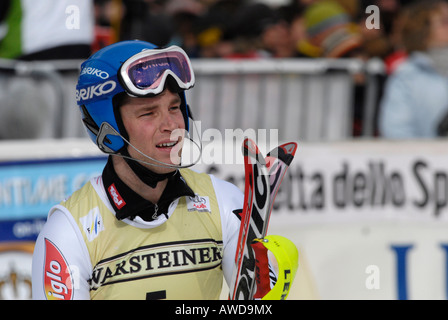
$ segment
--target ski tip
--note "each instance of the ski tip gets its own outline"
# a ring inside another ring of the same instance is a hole
[[[249,138],[245,138],[243,142],[242,149],[243,156],[252,158],[256,159],[256,161],[264,165],[265,165],[265,161],[263,156],[257,145],[253,140]]]
[[[267,157],[274,157],[279,159],[289,166],[293,159],[296,152],[298,146],[296,142],[289,142],[279,146],[268,153]]]
[[[281,146],[286,152],[286,153],[291,155],[294,156],[298,147],[298,144],[295,142],[289,142],[282,145]]]

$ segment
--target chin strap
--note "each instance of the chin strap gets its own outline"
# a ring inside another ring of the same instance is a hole
[[[200,160],[202,152],[202,142],[196,142],[190,137],[187,138],[198,148],[199,154],[195,160],[191,164],[183,165],[176,165],[162,162],[149,156],[145,154],[134,146],[122,135],[116,130],[107,122],[103,122],[98,131],[96,141],[97,145],[101,151],[107,154],[120,156],[128,160],[153,166],[167,168],[173,168],[173,170],[192,167]],[[106,145],[106,143],[110,144],[111,140],[107,136],[114,137],[112,136],[120,137],[124,142],[126,146],[121,148],[118,152],[112,149]],[[139,160],[131,157],[127,151],[127,147],[130,147],[147,159],[151,161]],[[124,153],[122,150],[126,150]]]
[[[124,159],[131,169],[137,176],[144,183],[152,188],[156,187],[158,182],[159,182],[172,177],[176,174],[177,170],[165,174],[161,174],[157,173],[142,165],[136,161],[131,158],[127,150],[121,153],[125,156]]]

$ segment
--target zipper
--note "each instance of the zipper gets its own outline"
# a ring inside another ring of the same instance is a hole
[[[152,219],[156,220],[158,216],[158,208],[159,210],[158,204],[154,204],[154,215],[153,213]]]

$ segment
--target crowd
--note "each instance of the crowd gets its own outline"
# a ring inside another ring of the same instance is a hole
[[[400,27],[401,43],[407,58],[390,76],[387,80],[379,109],[379,131],[383,137],[398,139],[409,138],[431,138],[447,136],[448,132],[448,2],[441,0],[420,1],[407,8],[403,15]]]
[[[396,19],[402,7],[412,0],[279,0],[275,1],[223,0],[95,0],[97,30],[111,30],[110,40],[139,38],[163,46],[174,44],[182,46],[192,58],[246,58],[269,57],[283,58],[296,57],[348,57],[355,56],[368,58],[374,56],[386,59],[398,49],[396,35]],[[379,28],[366,28],[366,20],[371,15],[366,12],[366,8],[373,3],[379,10]],[[100,42],[104,41],[104,37],[97,38]]]
[[[279,0],[275,1],[225,0],[124,0],[119,2],[111,0],[96,0],[96,18],[97,30],[109,30],[110,34],[109,40],[138,38],[163,46],[174,44],[183,47],[191,58],[222,58],[226,59],[261,58],[337,58],[352,57],[366,60],[373,57],[380,57],[385,63],[389,73],[406,57],[401,47],[398,33],[399,25],[397,21],[402,9],[410,0]],[[362,136],[363,128],[365,87],[363,76],[355,78],[353,114],[353,136]],[[369,5],[374,5],[377,11],[370,13],[365,11]],[[98,48],[105,44],[100,42],[106,38],[97,38]],[[378,80],[384,83],[384,76]],[[370,27],[373,18],[374,28]]]
[[[443,0],[300,0],[254,1],[232,0],[123,0],[118,7],[117,2],[105,0],[97,1],[97,23],[112,27],[119,39],[139,38],[164,46],[175,44],[183,47],[192,58],[261,58],[265,57],[280,58],[334,58],[353,57],[365,60],[375,57],[382,59],[386,68],[386,76],[380,79],[381,89],[378,93],[376,135],[388,138],[431,138],[448,135],[448,42],[448,4]],[[361,135],[362,127],[365,87],[362,77],[355,79],[353,136]],[[116,21],[121,21],[118,28]]]
[[[397,35],[399,17],[403,6],[414,0],[130,0],[62,0],[53,5],[51,1],[43,1],[37,7],[22,0],[4,0],[0,5],[0,57],[25,59],[76,58],[86,58],[90,53],[118,40],[137,39],[145,40],[160,46],[179,45],[193,58],[322,57],[348,57],[355,56],[368,58],[375,55],[388,60],[400,47]],[[377,24],[376,28],[369,28],[366,20],[373,18],[365,9],[372,5],[378,9]],[[90,46],[91,52],[87,52],[86,45]]]

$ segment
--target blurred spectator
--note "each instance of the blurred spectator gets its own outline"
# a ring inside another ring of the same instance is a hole
[[[307,39],[298,43],[298,50],[301,55],[305,57],[313,57],[318,58],[323,57],[328,58],[351,57],[358,54],[362,46],[362,39],[356,24],[355,24],[350,16],[337,1],[326,0],[316,1],[311,4],[305,9],[304,16]]]
[[[397,67],[400,63],[404,61],[407,55],[402,45],[401,39],[401,31],[403,18],[402,9],[403,5],[411,0],[361,0],[361,13],[359,21],[360,30],[362,34],[364,51],[367,58],[376,57],[382,58],[385,63],[386,73],[391,74]],[[379,10],[379,16],[376,22],[380,24],[378,28],[367,28],[366,19],[371,17],[365,13],[366,8],[371,5],[375,5]]]
[[[121,22],[124,16],[125,8],[121,0],[94,0],[94,19],[95,23],[94,28],[94,40],[92,46],[92,52],[95,52],[102,48],[119,40],[121,26]]]
[[[269,57],[280,58],[286,58],[295,57],[297,54],[296,45],[306,37],[303,15],[304,6],[303,6],[296,2],[289,3],[291,4],[281,6],[272,10],[272,17],[270,23],[266,23],[261,33],[261,48]]]
[[[37,1],[21,0],[1,0],[0,10],[1,10],[0,58],[25,60],[86,59],[91,53],[91,47],[93,40],[93,0],[41,0]],[[0,81],[0,139],[29,138],[35,138],[52,137],[54,127],[47,124],[54,121],[55,109],[54,105],[58,102],[51,84],[40,77],[10,77],[1,72]]]
[[[401,40],[409,58],[403,63],[398,68],[387,80],[383,98],[380,106],[379,129],[382,136],[388,138],[431,138],[440,135],[446,135],[448,128],[443,120],[448,110],[448,4],[441,0],[430,0],[432,1],[416,2],[405,8],[405,13],[401,28]]]
[[[150,42],[160,46],[166,46],[170,41],[174,33],[174,25],[171,17],[166,11],[167,0],[122,0],[126,9],[122,24],[121,25],[120,40],[131,39],[138,39]]]
[[[93,5],[92,0],[40,0],[38,4],[32,1],[18,0],[2,0],[1,10],[5,10],[0,14],[2,29],[4,33],[0,35],[0,57],[4,58],[28,60],[69,59],[79,59],[86,58],[90,55],[93,38]]]
[[[358,16],[360,12],[361,1],[359,0],[334,0],[339,3],[339,4],[350,17],[350,20],[355,21]]]
[[[120,40],[132,39],[136,38],[152,42],[160,46],[166,46],[173,44],[181,46],[192,57],[201,58],[243,58],[266,57],[293,57],[297,56],[295,44],[304,38],[304,20],[302,15],[304,4],[300,4],[300,0],[291,0],[279,1],[274,4],[268,1],[248,0],[122,0],[124,16],[120,24]],[[108,3],[114,0],[95,0],[96,3]],[[358,0],[337,0],[343,2],[353,2]]]
[[[390,47],[391,52],[383,58],[385,63],[386,73],[388,75],[392,74],[396,70],[400,64],[406,60],[408,54],[403,44],[402,37],[402,31],[406,17],[406,10],[400,10],[395,19],[393,25],[389,34],[388,35]]]
[[[303,15],[304,19],[306,38],[298,42],[297,47],[297,57],[325,58],[354,58],[365,59],[365,53],[363,50],[363,40],[358,26],[355,22],[359,9],[357,1],[345,0],[315,0],[305,8]],[[352,135],[357,136],[362,135],[364,98],[365,90],[365,76],[361,73],[355,73],[353,77],[354,88],[353,93],[353,126]]]
[[[249,58],[262,57],[263,41],[265,39],[268,50],[275,50],[281,39],[268,39],[273,37],[268,36],[264,39],[263,40],[263,35],[266,30],[277,23],[277,18],[274,11],[267,5],[260,3],[253,4],[242,6],[235,16],[230,31],[234,37],[235,51],[227,58]]]
[[[369,24],[373,23],[370,21],[368,26],[367,19],[371,19],[371,15],[376,13],[365,14],[366,9],[372,2],[372,1],[362,7],[362,14],[359,15],[360,18],[358,24],[363,43],[363,50],[366,58],[376,57],[385,58],[392,52],[392,48],[390,36],[390,27],[386,28],[384,23],[388,24],[386,17],[391,15],[385,12],[383,16],[383,9],[380,5],[380,2],[384,2],[384,0],[377,0],[372,3],[377,6],[379,15],[375,22],[379,27],[373,27]],[[390,2],[398,3],[398,0],[387,0]]]
[[[234,21],[241,15],[240,11],[244,4],[244,1],[234,0],[219,0],[209,5],[208,9],[202,17],[201,16],[196,25],[196,31],[200,53],[200,57],[209,58],[217,58],[228,57],[232,55],[236,52],[240,54],[247,51],[248,44],[243,43],[239,43],[239,31],[236,29]]]
[[[293,5],[290,12],[291,13],[290,26],[290,35],[293,48],[293,52],[292,57],[295,57],[300,55],[297,49],[298,45],[302,41],[306,38],[306,29],[304,16],[303,11],[304,13],[305,6],[299,5],[295,6]]]
[[[195,31],[195,27],[199,17],[203,15],[205,8],[201,2],[196,0],[170,0],[167,4],[166,10],[169,15],[172,16],[172,20],[174,25],[174,31],[170,41],[170,45],[172,44],[180,46],[185,50],[190,58],[195,58],[199,56],[197,36]]]

